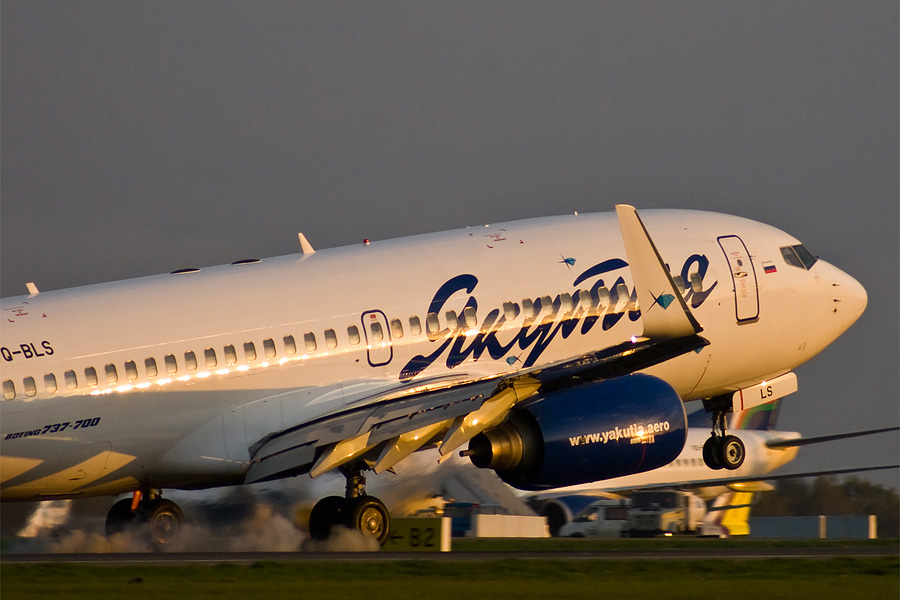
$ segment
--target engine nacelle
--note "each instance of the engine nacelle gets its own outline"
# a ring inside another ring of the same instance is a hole
[[[503,481],[522,490],[541,490],[585,483],[647,471],[666,465],[675,459],[683,449],[687,434],[685,411],[680,397],[668,383],[650,375],[635,374],[562,390],[529,400],[512,410],[504,423],[474,437],[465,453],[477,467],[494,469]]]

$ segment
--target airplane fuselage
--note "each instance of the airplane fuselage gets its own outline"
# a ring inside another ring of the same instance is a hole
[[[526,220],[109,283],[3,299],[0,334],[3,392],[0,438],[2,500],[25,500],[114,494],[148,488],[200,488],[243,483],[259,444],[273,434],[368,402],[380,392],[423,383],[475,379],[550,363],[642,336],[641,311],[658,309],[639,306],[615,214],[595,214]],[[685,402],[729,393],[783,374],[817,354],[857,319],[865,306],[865,292],[856,281],[821,259],[808,266],[785,261],[782,249],[800,245],[796,239],[774,228],[741,218],[698,211],[643,211],[643,219],[672,275],[683,282],[685,299],[710,345],[646,370],[669,383]]]

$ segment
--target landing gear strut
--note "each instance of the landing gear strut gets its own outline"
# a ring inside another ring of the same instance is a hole
[[[143,538],[149,540],[154,550],[162,550],[176,541],[180,535],[184,521],[183,513],[176,503],[162,498],[156,490],[147,493],[135,492],[133,498],[121,500],[115,503],[108,513],[106,520],[105,527],[107,537],[123,533],[134,533]]]
[[[711,437],[704,443],[702,451],[703,459],[708,468],[715,470],[722,469],[734,470],[740,467],[745,457],[745,448],[743,442],[737,437],[726,433],[726,414],[732,410],[731,397],[727,395],[704,400],[704,406],[708,412],[712,412],[712,428]]]
[[[331,496],[322,499],[314,507],[310,515],[309,530],[311,538],[322,540],[328,537],[335,526],[343,526],[360,531],[376,539],[382,547],[387,541],[390,529],[390,515],[383,502],[372,496],[365,495],[365,477],[362,472],[364,465],[356,464],[349,468],[341,469],[347,480],[345,497]]]

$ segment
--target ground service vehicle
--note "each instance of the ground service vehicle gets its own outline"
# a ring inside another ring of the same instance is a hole
[[[628,523],[624,533],[633,537],[645,537],[663,534],[675,534],[694,533],[701,528],[706,512],[706,507],[703,500],[690,492],[670,490],[672,491],[639,491],[632,494]]]
[[[571,522],[564,525],[559,531],[559,535],[565,537],[582,537],[615,538],[621,537],[623,531],[628,525],[628,515],[630,500],[602,499],[591,504]]]

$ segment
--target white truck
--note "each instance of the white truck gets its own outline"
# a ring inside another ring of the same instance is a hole
[[[633,537],[650,537],[662,534],[667,535],[695,533],[701,529],[706,515],[706,504],[701,498],[689,492],[684,491],[665,490],[661,491],[637,491],[630,495],[631,505],[627,524],[623,529],[623,535]]]
[[[588,505],[574,520],[562,526],[559,531],[559,536],[569,537],[619,538],[628,523],[628,513],[630,501],[626,499],[602,499]]]

